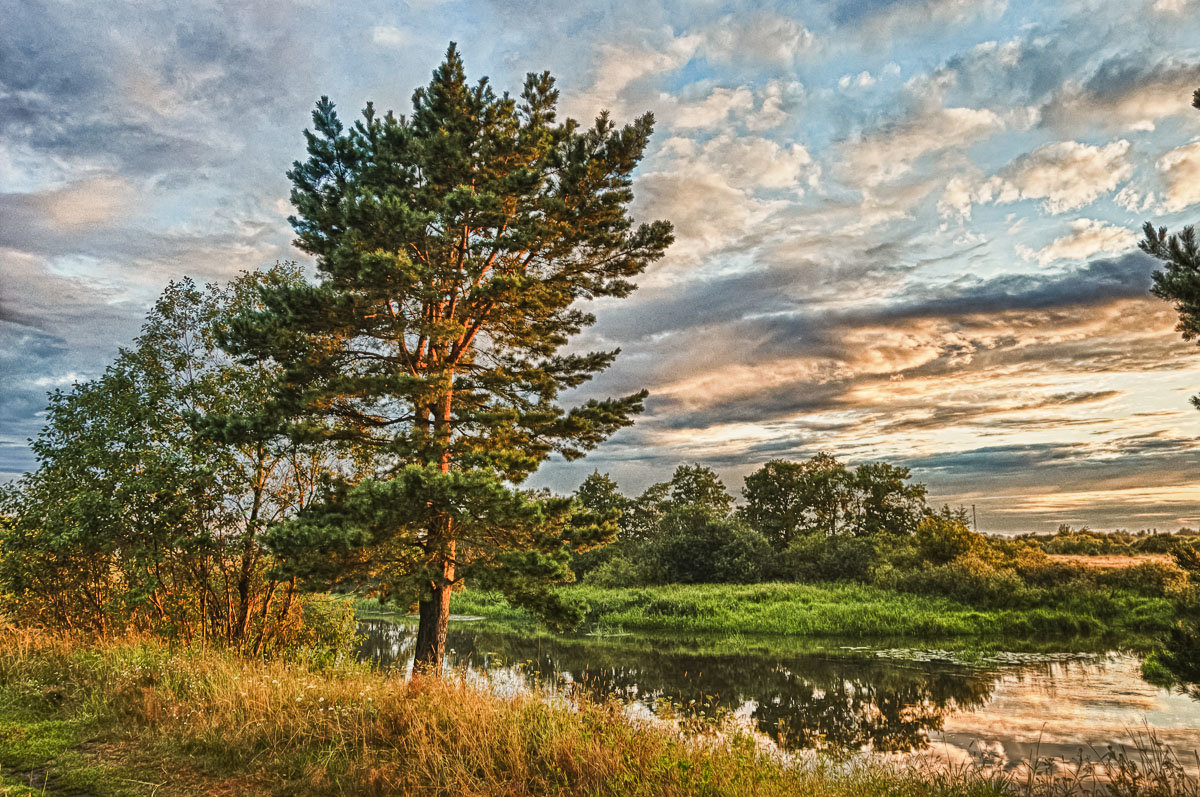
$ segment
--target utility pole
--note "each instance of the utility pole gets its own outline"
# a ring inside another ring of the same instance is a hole
[[[976,506],[973,502],[972,507],[972,514],[973,528],[976,533],[978,533],[977,519],[976,512]]]

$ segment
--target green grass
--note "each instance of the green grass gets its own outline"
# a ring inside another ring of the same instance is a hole
[[[588,609],[581,633],[629,632],[638,634],[800,637],[876,642],[899,639],[957,643],[960,647],[982,642],[985,649],[999,644],[1014,649],[1037,648],[1049,643],[1069,643],[1085,649],[1107,646],[1143,650],[1151,648],[1155,636],[1170,627],[1172,608],[1169,601],[1117,590],[1098,591],[1069,598],[1063,604],[1019,609],[981,609],[942,597],[928,597],[864,585],[841,583],[816,584],[770,583],[750,585],[678,585],[617,589],[575,585],[563,589],[566,596],[585,601]],[[467,590],[454,595],[452,613],[483,616],[489,630],[531,630],[538,624],[531,614],[511,606],[498,594]]]

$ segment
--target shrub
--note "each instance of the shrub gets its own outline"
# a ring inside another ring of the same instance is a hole
[[[1022,580],[1031,586],[1046,587],[1053,587],[1072,582],[1088,582],[1093,569],[1078,564],[1051,559],[1041,548],[1026,544],[1012,552],[1011,561],[1013,569]]]
[[[646,566],[654,581],[661,583],[749,583],[761,581],[771,552],[770,545],[762,535],[750,529],[736,519],[716,517],[702,510],[685,509],[673,511],[664,521],[661,536],[645,547]]]
[[[644,584],[646,580],[644,570],[627,557],[621,556],[616,556],[591,570],[582,578],[581,583],[598,587],[615,588]]]
[[[925,560],[937,564],[944,564],[969,554],[982,556],[990,549],[987,539],[981,535],[972,531],[958,518],[944,515],[930,515],[923,519],[917,527],[916,538],[919,551]]]
[[[1150,597],[1165,597],[1181,594],[1188,586],[1188,574],[1176,564],[1154,561],[1121,568],[1098,571],[1095,576],[1096,582],[1100,585],[1127,590]]]
[[[783,579],[799,581],[820,581],[843,580],[868,581],[878,558],[876,544],[871,539],[842,536],[829,537],[813,535],[805,535],[792,541],[772,565],[772,573]]]
[[[902,574],[897,579],[897,587],[905,591],[922,594],[937,594],[967,603],[991,607],[1015,607],[1028,603],[1031,596],[1025,584],[1014,570],[997,566],[986,558],[972,553],[932,567]]]

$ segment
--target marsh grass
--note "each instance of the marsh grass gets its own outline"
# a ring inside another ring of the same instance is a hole
[[[248,659],[220,651],[170,647],[153,640],[92,641],[11,628],[0,629],[0,789],[82,789],[91,794],[191,794],[642,795],[979,795],[1061,794],[1068,781],[1058,774],[1034,770],[1029,779],[985,767],[872,757],[785,756],[719,714],[706,721],[644,723],[631,719],[622,705],[522,691],[502,698],[462,672],[443,679],[406,680],[353,662],[317,664],[303,655],[267,661]],[[1196,783],[1160,759],[1126,762],[1141,791],[1111,791],[1094,775],[1090,786],[1109,794],[1197,794]],[[1150,769],[1172,790],[1157,791]]]
[[[1169,601],[1114,589],[1050,605],[1016,609],[982,609],[947,598],[920,595],[855,583],[767,583],[747,585],[718,584],[615,588],[576,585],[565,588],[566,597],[583,600],[588,608],[582,631],[617,627],[630,632],[678,634],[734,634],[854,640],[907,639],[959,640],[964,646],[981,641],[1003,642],[1008,649],[1022,649],[1048,640],[1104,640],[1107,647],[1150,649],[1154,636],[1171,626],[1172,608]],[[484,628],[535,629],[537,620],[494,593],[466,590],[453,596],[453,612],[485,617]]]

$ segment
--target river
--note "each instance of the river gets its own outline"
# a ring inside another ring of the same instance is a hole
[[[820,749],[835,753],[864,750],[886,753],[930,752],[954,761],[973,760],[1011,769],[1032,757],[1097,760],[1111,749],[1136,749],[1150,731],[1194,772],[1200,765],[1200,703],[1183,693],[1154,686],[1141,679],[1139,658],[1118,652],[1086,654],[994,654],[965,663],[948,654],[908,649],[875,650],[831,644],[816,652],[773,652],[770,640],[754,640],[736,652],[705,652],[705,641],[663,643],[638,637],[599,638],[476,632],[465,622],[452,626],[448,639],[448,664],[487,678],[496,690],[544,689],[553,692],[581,692],[595,699],[619,698],[636,714],[731,714],[784,751]],[[361,657],[388,666],[411,668],[413,625],[374,620],[362,623]]]

